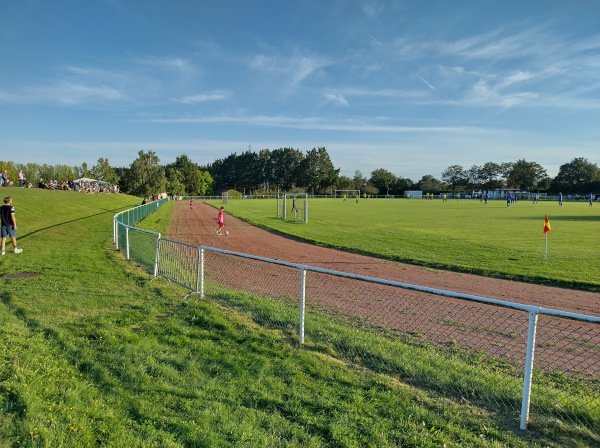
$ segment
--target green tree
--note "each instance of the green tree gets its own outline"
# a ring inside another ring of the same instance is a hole
[[[501,178],[502,178],[502,169],[501,165],[493,162],[486,162],[480,169],[479,173],[479,177],[481,182],[481,188],[486,190],[495,189],[499,189],[503,187],[504,183]]]
[[[258,157],[259,165],[259,182],[258,189],[268,193],[274,185],[273,178],[274,180],[274,167],[273,160],[271,156],[271,151],[268,149],[264,149],[259,151]]]
[[[574,158],[571,162],[561,165],[558,173],[552,183],[552,190],[556,192],[561,191],[567,193],[587,193],[587,189],[592,182],[600,175],[600,171],[597,165],[589,161],[585,158]]]
[[[394,194],[403,195],[406,190],[410,190],[414,189],[415,185],[411,179],[398,176],[393,183],[391,189]]]
[[[305,158],[301,150],[291,148],[280,148],[272,151],[270,155],[269,172],[265,177],[271,184],[275,186],[277,190],[289,190],[300,185],[305,186],[300,179],[300,168],[301,164]]]
[[[444,184],[439,180],[435,178],[431,175],[426,175],[421,178],[421,180],[417,183],[417,187],[421,190],[430,193],[439,192],[444,188]]]
[[[469,169],[465,171],[467,178],[467,182],[466,186],[470,188],[475,190],[479,190],[483,183],[482,178],[483,176],[482,171],[482,167],[476,165],[472,165]]]
[[[99,158],[96,165],[93,166],[91,170],[91,175],[96,179],[113,184],[118,183],[119,179],[114,169],[111,167],[107,158]]]
[[[327,152],[326,148],[321,147],[311,149],[300,163],[298,168],[299,172],[298,180],[301,185],[307,189],[307,191],[325,193],[336,185],[338,178],[340,169],[335,169],[333,164]]]
[[[378,193],[378,189],[370,182],[367,182],[362,191],[363,191],[369,195],[375,195]]]
[[[500,174],[502,178],[504,181],[504,185],[508,187],[508,181],[509,177],[514,165],[515,165],[515,162],[504,162],[500,164]]]
[[[258,188],[263,182],[259,154],[258,154],[249,150],[242,153],[237,159],[237,175],[236,190],[249,193]]]
[[[550,179],[546,171],[542,166],[535,162],[528,162],[524,159],[520,159],[512,165],[512,168],[508,174],[507,187],[516,188],[523,191],[530,191],[543,190],[547,189],[550,184]]]
[[[184,177],[182,173],[178,170],[173,167],[167,167],[166,170],[166,184],[167,194],[174,196],[182,196],[186,195],[186,188],[182,181],[183,181]]]
[[[214,181],[209,172],[204,170],[198,170],[195,175],[198,177],[197,182],[198,188],[197,192],[201,195],[205,195],[211,193],[214,185]]]
[[[152,195],[157,195],[166,191],[166,178],[164,168],[160,165],[158,156],[152,151],[145,152],[140,149],[137,159],[133,161],[130,167],[129,193],[136,196],[145,197]]]
[[[89,170],[87,165],[88,164],[84,162],[81,167],[79,172],[80,176],[78,177],[83,177],[88,178],[92,176],[92,174]]]
[[[367,179],[362,173],[360,170],[355,170],[354,177],[353,176],[354,185],[354,189],[355,189],[363,191],[366,189],[367,183]]]
[[[395,175],[389,171],[383,168],[380,168],[373,171],[369,180],[370,185],[371,184],[376,188],[377,188],[379,193],[385,192],[385,195],[389,195],[390,190],[396,181],[397,180]]]
[[[355,183],[352,179],[347,176],[339,176],[336,185],[336,189],[341,190],[353,190],[358,188],[355,188]]]
[[[190,196],[198,195],[203,187],[201,177],[199,174],[201,170],[198,165],[191,161],[191,159],[186,155],[184,154],[177,157],[174,163],[170,164],[165,167],[166,176],[172,180],[178,179],[179,182],[184,185],[184,193],[177,193],[183,195],[192,195]],[[175,171],[179,173],[179,175],[171,174],[171,171]]]
[[[442,180],[453,190],[459,190],[467,187],[468,181],[468,175],[464,169],[461,165],[452,165],[442,172]]]
[[[131,171],[130,167],[115,167],[114,169],[115,173],[119,180],[118,184],[119,186],[119,190],[124,193],[129,193],[130,189],[130,185]]]

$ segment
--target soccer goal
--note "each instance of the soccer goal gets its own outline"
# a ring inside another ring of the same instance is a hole
[[[335,190],[334,193],[334,198],[352,199],[356,197],[356,196],[360,197],[360,190]]]
[[[308,193],[287,193],[282,196],[277,195],[277,216],[285,220],[290,220],[308,223]]]

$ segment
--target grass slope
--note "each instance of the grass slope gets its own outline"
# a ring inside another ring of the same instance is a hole
[[[600,207],[590,207],[584,202],[567,202],[561,209],[555,202],[545,202],[535,205],[527,201],[521,201],[507,209],[505,201],[490,201],[487,206],[477,200],[426,201],[421,199],[361,199],[357,206],[352,199],[344,203],[341,199],[309,199],[309,224],[277,219],[275,200],[262,200],[230,200],[226,207],[227,212],[257,225],[314,243],[403,262],[503,278],[600,291],[600,211]],[[543,227],[545,214],[549,215],[552,230],[548,234],[547,259],[544,259],[544,242]],[[216,206],[221,201],[206,201]]]
[[[255,298],[233,294],[215,301],[182,300],[184,290],[161,279],[150,282],[148,275],[115,252],[112,245],[112,215],[140,202],[129,196],[82,195],[77,193],[11,189],[19,222],[18,239],[25,252],[19,255],[8,253],[0,262],[0,446],[63,447],[131,447],[308,446],[513,447],[536,446],[586,446],[593,442],[593,436],[581,428],[555,428],[539,435],[519,432],[500,415],[467,402],[454,401],[398,381],[395,377],[355,367],[320,350],[299,349],[286,332],[262,327],[243,308],[226,306],[230,302],[261,304]],[[150,226],[162,231],[168,227],[171,204],[167,204],[148,218]],[[13,279],[6,274],[37,272],[37,277]]]

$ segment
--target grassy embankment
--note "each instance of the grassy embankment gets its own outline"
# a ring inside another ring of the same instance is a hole
[[[506,416],[468,402],[440,397],[437,393],[402,382],[400,378],[363,369],[310,345],[302,350],[283,332],[257,326],[251,315],[234,304],[243,302],[271,313],[269,301],[233,292],[217,301],[184,300],[181,288],[160,279],[150,282],[147,274],[114,251],[112,243],[112,215],[140,202],[128,196],[88,196],[70,192],[12,189],[19,224],[18,239],[25,251],[20,255],[9,253],[0,260],[1,289],[0,322],[0,446],[90,447],[95,446],[133,447],[234,446],[377,446],[450,447],[589,446],[593,437],[586,429],[552,424],[540,432],[520,433]],[[169,225],[171,203],[150,216],[148,225],[163,232]],[[344,331],[343,326],[323,321],[324,331]],[[415,356],[425,355],[408,346],[397,348]],[[6,278],[24,272],[39,274],[28,278]],[[456,372],[439,372],[448,379]]]

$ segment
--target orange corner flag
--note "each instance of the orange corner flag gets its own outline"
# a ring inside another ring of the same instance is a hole
[[[545,215],[545,220],[543,232],[545,234],[551,230],[551,227],[549,222],[548,215]]]

